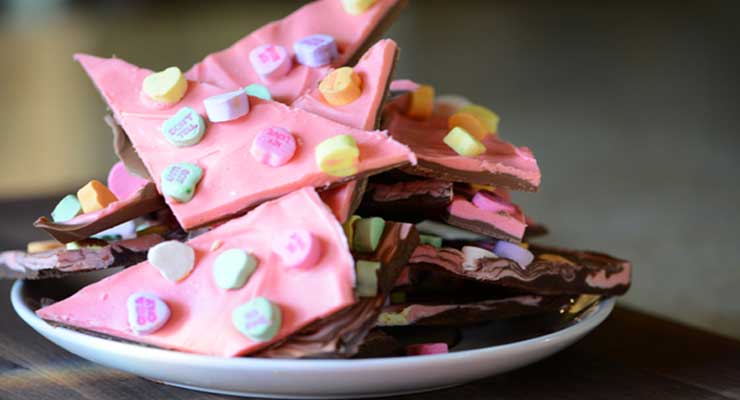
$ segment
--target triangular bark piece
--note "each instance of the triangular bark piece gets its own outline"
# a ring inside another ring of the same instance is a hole
[[[190,229],[242,213],[264,201],[275,198],[305,186],[328,188],[347,181],[415,162],[415,156],[407,147],[391,139],[386,132],[354,129],[302,110],[293,109],[279,103],[250,97],[251,108],[248,114],[236,120],[220,123],[207,123],[205,135],[199,144],[189,147],[176,147],[168,142],[160,130],[163,122],[184,106],[188,106],[205,116],[204,99],[225,92],[220,87],[189,81],[186,94],[177,105],[164,109],[152,108],[142,101],[140,91],[143,79],[152,72],[116,59],[104,59],[86,55],[76,55],[77,59],[91,77],[129,137],[161,192],[160,175],[170,164],[181,162],[196,163],[205,171],[193,198],[185,204],[166,199],[183,228]],[[360,158],[357,175],[346,177],[329,176],[318,169],[314,155],[314,147],[324,140],[339,134],[348,134],[353,136],[360,150]],[[253,139],[262,129],[277,126],[290,130],[300,145],[290,162],[277,168],[262,164],[250,156],[250,149]]]
[[[84,288],[69,298],[36,311],[42,318],[62,324],[164,348],[188,352],[224,356],[245,355],[283,339],[308,324],[355,303],[354,286],[354,261],[341,227],[312,188],[306,188],[262,205],[246,215],[228,222],[187,242],[196,252],[195,268],[185,279],[177,283],[166,280],[150,262],[144,262]],[[281,307],[282,315],[281,327],[274,339],[264,342],[255,342],[242,335],[232,324],[231,316],[233,309],[258,296],[263,296]],[[307,229],[319,238],[321,243],[321,256],[313,268],[300,270],[285,267],[270,250],[272,239],[287,229]],[[127,321],[126,302],[129,295],[139,291],[153,293],[165,302],[171,310],[171,317],[161,329],[149,335],[139,336],[132,332]],[[243,289],[225,290],[216,285],[213,275],[213,263],[221,251],[233,248],[249,249],[260,262]],[[218,241],[221,245],[215,250],[211,250]]]

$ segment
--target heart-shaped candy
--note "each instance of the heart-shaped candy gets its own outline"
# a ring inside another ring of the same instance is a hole
[[[294,137],[288,130],[278,127],[270,127],[261,131],[254,139],[250,148],[250,152],[254,158],[262,163],[273,167],[277,167],[285,164],[291,160],[295,153],[297,145]]]
[[[293,229],[285,232],[274,239],[272,247],[273,252],[279,256],[285,266],[298,269],[306,269],[315,266],[320,256],[321,251],[319,239],[314,234],[307,230],[303,229]]]
[[[192,108],[187,106],[182,108],[171,117],[164,122],[161,129],[166,139],[171,143],[179,147],[185,147],[192,146],[200,142],[205,132],[205,123],[203,118]]]
[[[142,292],[136,292],[128,297],[126,305],[127,309],[129,326],[134,333],[138,335],[147,335],[157,331],[169,320],[171,313],[167,304],[154,294]]]
[[[290,70],[292,66],[292,62],[286,50],[283,46],[270,44],[265,44],[255,48],[250,52],[249,57],[251,63],[255,71],[263,78],[267,80],[277,79],[287,74]]]
[[[145,95],[156,102],[167,104],[173,104],[179,102],[186,92],[188,84],[184,76],[178,67],[170,67],[162,71],[151,74],[144,79],[142,89]]]

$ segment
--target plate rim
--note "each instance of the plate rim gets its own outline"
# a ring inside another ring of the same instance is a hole
[[[63,327],[52,326],[35,314],[26,303],[23,296],[25,287],[25,280],[16,280],[11,289],[11,303],[17,315],[28,325],[44,337],[48,334],[77,342],[84,340],[89,342],[91,347],[105,347],[105,351],[113,353],[124,352],[130,356],[144,356],[184,364],[197,365],[202,368],[215,367],[224,367],[246,369],[278,368],[283,370],[324,369],[330,370],[337,367],[362,370],[375,367],[388,366],[388,363],[408,365],[410,367],[431,362],[450,363],[458,362],[463,358],[468,360],[472,357],[489,357],[497,353],[521,347],[535,346],[553,341],[567,341],[573,338],[577,340],[603,322],[610,314],[616,303],[616,297],[609,297],[599,301],[596,308],[580,321],[560,330],[525,340],[475,349],[461,350],[443,354],[425,355],[410,357],[401,356],[363,359],[278,359],[243,357],[223,357],[189,353],[171,350],[148,347],[95,336]]]

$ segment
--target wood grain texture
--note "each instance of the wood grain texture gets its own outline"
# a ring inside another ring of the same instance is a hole
[[[467,399],[548,399],[559,400],[582,399],[740,399],[740,342],[653,317],[618,306],[610,318],[582,341],[554,357],[517,371],[451,389],[403,397],[410,400]],[[10,282],[0,282],[0,314],[6,317],[0,329],[0,400],[49,400],[68,399],[113,400],[136,399],[226,399],[230,397],[203,394],[170,387],[90,363],[64,351],[34,332],[15,315],[9,303]]]

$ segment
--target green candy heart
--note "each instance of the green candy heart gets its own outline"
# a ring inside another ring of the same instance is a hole
[[[190,107],[182,107],[178,112],[164,122],[161,129],[166,139],[171,143],[179,147],[185,147],[192,146],[200,142],[205,132],[205,121],[195,110]]]
[[[260,98],[264,100],[272,100],[271,94],[269,90],[266,86],[259,84],[251,84],[244,88],[247,95]]]
[[[442,245],[442,238],[437,236],[431,235],[421,234],[419,235],[420,239],[420,243],[423,244],[428,244],[433,246],[439,249]]]
[[[238,289],[243,287],[257,266],[257,259],[252,255],[240,249],[230,249],[221,253],[214,262],[213,269],[214,280],[219,287],[227,290]]]
[[[356,290],[359,297],[373,297],[377,295],[378,291],[378,280],[377,273],[381,267],[381,263],[374,261],[359,260],[356,264],[357,287]]]
[[[372,252],[376,250],[384,230],[385,222],[381,217],[373,217],[371,218],[364,218],[355,222],[353,240],[352,246],[353,250],[360,252]]]
[[[202,177],[203,171],[199,166],[189,163],[176,163],[167,167],[161,174],[161,186],[163,194],[180,202],[187,202],[191,200],[195,192],[196,186]]]
[[[77,197],[73,194],[69,194],[62,198],[51,213],[52,220],[55,222],[63,222],[69,220],[82,213],[82,208],[80,203]]]
[[[282,317],[280,308],[264,297],[257,297],[236,308],[232,313],[232,322],[236,329],[248,338],[256,342],[262,342],[271,340],[276,335],[280,328]]]

